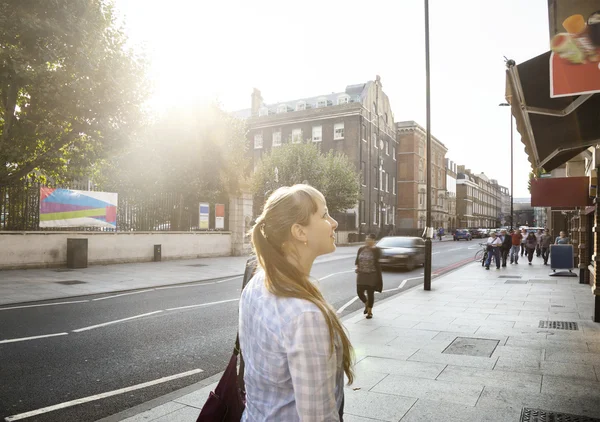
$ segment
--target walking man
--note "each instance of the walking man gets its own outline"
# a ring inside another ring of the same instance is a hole
[[[492,232],[490,236],[487,241],[488,256],[485,264],[486,270],[490,270],[489,269],[491,263],[492,255],[496,263],[497,269],[500,269],[500,248],[503,242],[500,240],[495,232]]]
[[[528,233],[526,229],[522,229],[521,234],[522,238],[521,243],[521,248],[520,253],[521,257],[523,257],[526,251],[525,242],[526,244],[526,239],[528,235]]]
[[[540,240],[541,251],[541,255],[543,259],[544,263],[544,265],[548,265],[548,260],[550,252],[550,245],[551,245],[553,241],[552,237],[549,233],[549,229],[545,229],[545,231]]]
[[[513,230],[512,237],[512,246],[510,256],[510,263],[513,264],[518,264],[519,252],[522,243],[523,237],[521,233],[517,230]]]
[[[536,251],[536,257],[540,257],[541,253],[541,238],[543,234],[541,229],[537,231],[535,235],[537,241],[536,248],[535,253]]]

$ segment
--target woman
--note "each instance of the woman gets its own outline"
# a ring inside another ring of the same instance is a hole
[[[338,223],[329,216],[324,196],[317,190],[307,185],[278,188],[269,198],[251,233],[252,242],[261,268],[243,290],[240,302],[239,337],[245,362],[246,407],[242,421],[341,421],[343,414],[343,394],[344,372],[351,384],[354,378],[352,367],[353,353],[351,344],[335,311],[325,300],[318,287],[308,278],[315,257],[335,251],[334,235]]]
[[[531,232],[527,235],[525,242],[525,247],[529,265],[532,265],[532,260],[538,241],[535,235],[535,233]]]
[[[375,242],[376,238],[374,234],[369,234],[366,239],[366,245],[362,247],[358,250],[357,256],[355,261],[357,277],[357,293],[358,297],[365,305],[364,313],[367,319],[371,319],[373,315],[372,310],[374,302],[374,291],[382,292],[382,273],[380,263],[381,252],[379,248],[375,246]],[[365,290],[368,295],[365,297]]]
[[[500,249],[502,245],[502,241],[498,238],[496,232],[491,232],[490,236],[487,241],[487,259],[485,265],[486,270],[489,270],[492,258],[493,257],[495,261],[497,269],[500,269],[501,264],[500,259]]]
[[[563,244],[569,244],[570,239],[569,238],[564,231],[560,231],[559,235],[560,236],[556,238],[555,243],[556,245]]]

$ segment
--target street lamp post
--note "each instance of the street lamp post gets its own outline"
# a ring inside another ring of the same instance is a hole
[[[432,240],[430,234],[432,219],[432,201],[431,194],[432,190],[431,181],[431,160],[432,156],[431,151],[431,124],[430,101],[430,62],[429,39],[429,0],[424,0],[425,18],[425,51],[426,73],[426,133],[427,139],[426,150],[426,168],[427,172],[426,179],[426,226],[425,249],[424,287],[426,291],[431,290],[432,262]]]
[[[513,208],[514,204],[513,199],[514,198],[513,193],[513,118],[511,110],[509,110],[510,122],[510,145],[511,165],[511,169],[510,173],[511,181],[510,194],[511,198],[510,213],[510,229],[513,230]],[[500,103],[499,106],[506,107],[511,105],[507,103]]]

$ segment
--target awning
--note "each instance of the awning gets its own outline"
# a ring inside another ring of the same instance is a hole
[[[518,131],[521,135],[525,150],[534,169],[542,168],[547,171],[553,170],[578,155],[589,147],[600,143],[600,94],[592,94],[555,98],[550,97],[550,51],[518,65],[509,62],[507,73],[506,98],[511,105],[512,113],[516,120]]]

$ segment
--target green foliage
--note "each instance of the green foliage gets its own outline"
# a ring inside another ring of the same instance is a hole
[[[119,189],[119,191],[171,192],[180,193],[185,200],[201,199],[207,201],[222,199],[229,194],[236,194],[244,180],[244,175],[248,161],[245,155],[245,129],[243,123],[214,105],[173,108],[148,128],[146,132],[135,145],[126,153],[107,161],[102,172],[108,176],[102,184],[108,189]]]
[[[360,192],[360,177],[355,168],[346,155],[331,151],[326,154],[321,153],[319,146],[311,143],[302,143],[298,144],[286,144],[273,150],[264,156],[256,169],[252,179],[252,186],[254,194],[262,197],[266,192],[270,192],[281,186],[288,186],[306,181],[311,185],[320,190],[325,196],[330,213],[342,212],[355,206],[359,198]],[[275,169],[277,169],[277,181],[276,176]]]
[[[126,48],[126,37],[116,23],[111,0],[5,0],[0,5],[0,123],[0,184],[18,180],[34,172],[51,177],[57,181],[86,174],[89,166],[101,159],[118,153],[134,136],[143,116],[141,108],[147,94],[144,75],[145,67],[143,61]]]
[[[529,173],[528,180],[528,190],[531,194],[531,190],[532,180],[536,179],[541,177],[542,174],[546,174],[547,172],[542,168],[540,168],[536,170]]]

